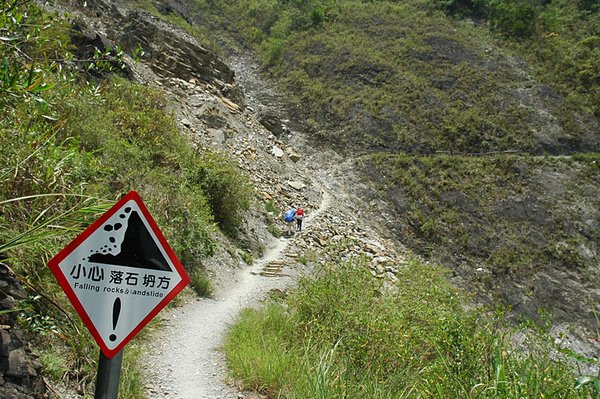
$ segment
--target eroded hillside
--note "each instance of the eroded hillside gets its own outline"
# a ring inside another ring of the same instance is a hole
[[[596,9],[577,3],[566,6],[556,0],[537,10],[540,21],[532,30],[512,32],[520,37],[513,41],[492,14],[487,25],[485,9],[459,9],[460,13],[477,17],[472,20],[451,19],[434,1],[417,0],[408,2],[346,2],[342,5],[325,1],[301,5],[275,2],[258,14],[253,1],[236,3],[171,1],[167,14],[181,14],[189,21],[221,33],[213,36],[218,42],[256,47],[264,62],[264,69],[285,93],[292,122],[306,131],[310,140],[354,159],[372,188],[355,193],[364,198],[386,198],[390,205],[379,210],[380,222],[395,231],[395,238],[417,252],[442,262],[454,271],[455,280],[487,303],[504,303],[523,315],[539,320],[539,313],[550,312],[557,322],[580,322],[595,331],[600,304],[599,238],[597,232],[600,224],[598,151],[600,147],[600,123],[594,106],[598,85],[586,77],[585,61],[594,59],[589,46],[599,28]],[[579,38],[570,54],[551,32],[559,32],[569,41],[569,29]],[[555,65],[565,65],[562,71],[555,70]],[[557,62],[550,62],[550,52]]]

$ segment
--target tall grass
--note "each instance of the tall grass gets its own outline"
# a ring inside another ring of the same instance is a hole
[[[553,343],[542,331],[531,330],[527,332],[530,339],[517,343],[516,337],[524,333],[506,322],[501,312],[485,312],[481,310],[466,310],[460,293],[452,289],[443,270],[434,265],[412,260],[400,270],[398,284],[390,290],[371,277],[362,261],[356,260],[342,265],[326,267],[317,279],[304,279],[284,303],[270,303],[261,308],[245,310],[229,334],[225,348],[232,372],[246,388],[258,389],[281,398],[502,398],[542,397],[547,398],[591,398],[596,392],[593,386],[576,386],[576,366],[567,358],[562,356]]]
[[[289,316],[281,306],[271,305],[259,310],[246,309],[242,311],[239,321],[228,336],[225,345],[229,364],[231,365],[236,378],[241,380],[245,387],[256,390],[273,393],[279,390],[285,390],[292,384],[295,377],[293,373],[297,368],[296,362],[298,357],[294,350],[286,345],[286,337],[290,331],[291,323]]]

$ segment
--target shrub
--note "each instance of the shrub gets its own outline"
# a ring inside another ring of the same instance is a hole
[[[277,65],[281,59],[284,51],[285,45],[285,41],[280,38],[269,38],[261,44],[259,49],[263,62],[267,65],[272,66]]]
[[[253,257],[251,253],[249,252],[241,252],[240,255],[241,259],[248,265],[252,265],[253,261]]]
[[[523,0],[516,1],[508,0],[492,0],[490,3],[490,20],[493,27],[505,34],[520,37],[526,37],[531,35],[535,29],[535,24],[536,10],[531,2]]]
[[[201,297],[208,297],[212,295],[213,289],[212,285],[205,271],[201,267],[197,267],[190,274],[190,285],[196,294]]]
[[[252,190],[247,178],[241,172],[232,162],[221,156],[214,154],[207,154],[200,157],[200,162],[190,169],[188,173],[192,181],[200,185],[206,194],[216,221],[224,231],[230,235],[235,235],[237,229],[241,224],[243,220],[243,212],[249,209]]]
[[[487,0],[435,0],[435,4],[442,8],[447,12],[451,14],[455,14],[469,16],[483,16],[486,10],[485,5],[487,4]]]
[[[267,226],[267,230],[270,232],[273,237],[278,238],[282,236],[282,232],[280,228],[275,224],[273,223],[269,223]]]

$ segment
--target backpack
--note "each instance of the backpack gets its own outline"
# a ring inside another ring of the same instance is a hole
[[[285,222],[291,222],[295,219],[294,218],[296,212],[297,211],[293,208],[286,213],[284,218]]]

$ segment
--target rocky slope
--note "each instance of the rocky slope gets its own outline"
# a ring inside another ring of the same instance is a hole
[[[306,132],[309,140],[345,154],[346,159],[358,159],[354,166],[363,172],[364,187],[353,194],[367,200],[385,197],[376,223],[389,227],[398,242],[449,267],[460,284],[486,303],[500,302],[513,308],[517,313],[539,321],[539,311],[550,312],[558,323],[583,323],[594,335],[600,310],[599,223],[598,203],[600,182],[597,155],[585,153],[599,150],[598,119],[586,110],[575,106],[549,83],[541,81],[535,67],[505,47],[477,35],[466,39],[469,30],[442,19],[418,13],[423,11],[407,2],[421,19],[396,10],[385,15],[377,14],[377,7],[348,5],[337,22],[286,39],[282,59],[267,71],[278,78],[279,87],[292,89],[280,100],[269,85],[256,86],[257,79],[247,79],[242,84],[271,106],[271,112],[285,112],[293,129]],[[239,22],[239,30],[228,14],[210,19],[211,8],[182,0],[169,0],[169,13],[218,32],[217,42],[236,41],[255,20]],[[234,70],[244,71],[244,56],[230,56]],[[313,100],[291,106],[291,100],[300,98]],[[370,101],[360,100],[361,93],[371,93]],[[319,94],[311,97],[313,84]],[[229,7],[214,6],[226,13]],[[379,156],[380,163],[370,160]]]
[[[252,252],[257,259],[252,271],[283,280],[282,275],[295,275],[306,266],[317,267],[324,262],[343,259],[360,254],[369,257],[372,275],[394,281],[395,266],[401,265],[406,253],[401,243],[402,233],[391,233],[399,227],[389,222],[398,217],[382,195],[354,172],[354,161],[324,149],[317,152],[312,148],[299,123],[286,114],[285,98],[281,98],[261,79],[251,58],[239,56],[230,59],[229,66],[200,45],[186,33],[145,12],[127,10],[120,2],[105,0],[67,1],[67,9],[79,31],[77,35],[82,51],[88,51],[96,45],[117,44],[130,51],[142,42],[146,54],[140,63],[130,63],[129,76],[138,82],[163,88],[172,101],[172,107],[181,129],[195,146],[214,150],[234,157],[256,188],[257,200],[254,209],[249,213],[240,241],[240,247]],[[25,361],[29,352],[19,338],[20,334],[8,316],[2,316],[0,367],[0,397],[13,398],[43,397],[41,393],[34,393],[37,386],[43,385],[38,375],[39,366],[32,355]],[[221,248],[216,256],[207,260],[207,267],[220,293],[226,292],[239,283],[240,274],[249,270],[226,238],[221,237]],[[279,259],[271,259],[273,239],[269,229],[285,230],[280,214],[290,206],[303,206],[307,211],[307,230],[285,241],[288,249]],[[149,396],[165,397],[170,388],[160,381],[149,385]],[[577,341],[580,351],[589,356],[599,353],[591,342]],[[20,294],[11,291],[2,301],[2,309],[11,309],[10,300]],[[318,218],[312,218],[323,206],[326,197],[329,209],[320,213]],[[336,251],[323,251],[331,243],[341,243]],[[318,260],[310,258],[315,253],[320,255]]]
[[[15,279],[7,265],[1,263],[2,258],[0,256],[0,397],[7,399],[16,399],[41,398],[46,390],[45,380],[41,376],[41,365],[34,356],[22,330],[16,326],[16,300],[26,299],[27,294],[19,282]]]

